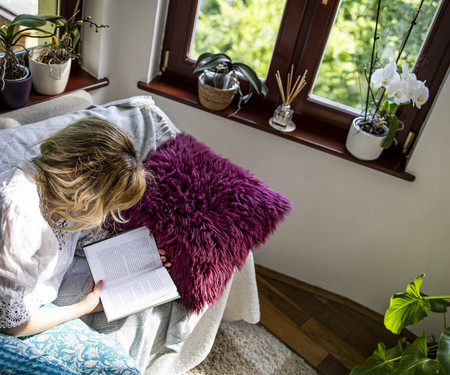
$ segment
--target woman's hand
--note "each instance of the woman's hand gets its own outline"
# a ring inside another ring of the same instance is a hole
[[[102,311],[103,309],[100,299],[100,291],[103,286],[103,281],[99,281],[95,286],[93,281],[90,286],[89,294],[81,301],[72,305],[50,308],[39,308],[33,311],[28,321],[16,327],[8,329],[3,329],[2,333],[15,336],[27,336],[42,332],[54,327],[60,324],[79,317],[89,313],[98,312]]]
[[[103,307],[100,300],[100,291],[102,288],[104,284],[103,280],[101,280],[96,284],[92,281],[90,285],[89,293],[82,301],[83,304],[85,304],[87,313],[93,313],[103,311]]]
[[[160,258],[163,263],[164,267],[166,267],[170,272],[170,266],[171,268],[172,264],[169,260],[167,254],[164,249],[160,249],[158,250],[160,254]]]

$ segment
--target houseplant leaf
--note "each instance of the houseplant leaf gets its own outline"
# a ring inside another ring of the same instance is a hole
[[[242,63],[234,63],[233,66],[234,69],[239,72],[248,80],[251,85],[256,91],[258,94],[262,94],[265,96],[267,93],[267,88],[261,81],[253,70],[248,66]]]
[[[440,337],[439,343],[439,347],[437,352],[437,356],[441,364],[444,371],[445,375],[450,375],[450,327],[447,327],[443,332]]]
[[[197,62],[196,68],[194,69],[194,73],[208,69],[211,69],[218,66],[219,65],[226,65],[228,68],[231,64],[231,59],[225,54],[218,54],[202,59],[203,60],[198,59]]]
[[[18,25],[28,27],[40,27],[45,25],[46,21],[42,17],[28,14],[22,14],[17,16],[16,16],[10,25],[14,26]]]
[[[384,343],[379,343],[377,348],[374,352],[366,361],[363,365],[355,367],[351,372],[350,375],[386,375],[393,374],[398,364],[389,359],[386,358],[386,351]]]
[[[51,15],[47,16],[43,16],[44,19],[49,22],[59,26],[63,26],[67,24],[68,23],[65,17],[57,15]]]
[[[449,302],[444,299],[429,299],[429,300],[431,307],[431,311],[435,313],[446,313],[447,311],[447,307],[450,307],[450,302]],[[423,293],[420,293],[422,297],[428,297],[428,295]]]
[[[422,297],[420,293],[420,288],[424,274],[422,274],[409,284],[405,293],[397,293],[391,297],[390,305],[385,314],[384,323],[387,329],[391,330],[394,334],[399,334],[406,326],[415,324],[426,317],[427,317],[431,307],[430,302]]]
[[[407,348],[402,356],[397,372],[398,374],[407,375],[436,374],[444,374],[442,367],[438,360],[428,358],[428,351],[425,333],[423,333],[420,337],[416,339],[412,345]]]
[[[398,127],[398,119],[396,115],[390,114],[388,114],[385,116],[388,121],[388,133],[382,144],[383,148],[387,149],[391,146],[394,140]]]

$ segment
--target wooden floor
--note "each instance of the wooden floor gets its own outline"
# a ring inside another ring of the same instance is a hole
[[[381,316],[345,298],[290,278],[263,267],[257,265],[256,269],[261,309],[261,324],[315,368],[318,374],[331,375],[348,375],[352,368],[363,363],[366,359],[377,347],[377,342],[384,342],[387,348],[395,346],[399,338],[384,327]],[[403,335],[410,339],[415,339],[411,333],[404,331]]]

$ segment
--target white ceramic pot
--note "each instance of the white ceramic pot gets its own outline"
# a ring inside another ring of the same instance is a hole
[[[30,69],[32,72],[32,78],[34,89],[39,93],[45,95],[57,95],[63,93],[66,87],[69,79],[71,67],[71,61],[70,59],[66,62],[62,64],[46,64],[36,61],[40,55],[45,51],[41,48],[38,48],[31,51],[29,62]]]
[[[346,145],[347,150],[355,157],[361,160],[370,161],[379,158],[383,150],[382,144],[388,133],[388,129],[385,125],[381,125],[384,130],[384,135],[376,135],[367,133],[361,130],[358,124],[364,117],[358,117],[353,120],[347,136]]]

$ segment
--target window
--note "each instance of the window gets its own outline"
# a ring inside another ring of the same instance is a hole
[[[232,1],[224,0],[204,0],[198,2],[198,8],[190,45],[189,58],[195,59],[203,53],[208,52],[216,53],[221,52],[233,56],[233,61],[239,61],[251,66],[260,77],[265,80],[269,66],[284,8],[285,0]]]
[[[297,130],[289,137],[303,137],[303,129],[315,133],[320,133],[322,139],[329,136],[335,139],[332,148],[325,145],[323,149],[347,158],[344,145],[346,134],[352,120],[358,112],[348,106],[337,105],[334,98],[323,98],[318,83],[323,72],[319,71],[321,64],[327,57],[326,47],[335,44],[332,30],[336,19],[338,23],[335,30],[339,29],[339,7],[346,8],[342,5],[350,0],[286,0],[282,2],[284,8],[274,44],[266,77],[266,84],[270,90],[266,98],[255,96],[245,106],[272,113],[281,100],[275,76],[276,71],[280,71],[281,77],[286,77],[293,63],[295,67],[294,76],[302,75],[308,69],[308,84],[292,104],[295,111],[294,121],[297,125]],[[415,72],[420,80],[426,80],[430,93],[430,98],[420,111],[410,106],[405,106],[398,111],[399,118],[405,123],[405,129],[397,135],[398,144],[383,153],[382,159],[390,159],[391,168],[405,168],[407,158],[447,71],[450,61],[448,25],[450,21],[450,9],[448,0],[438,1],[424,0],[435,9],[427,10],[427,28],[431,24],[427,37],[420,51],[415,68]],[[192,72],[195,59],[196,48],[195,39],[196,22],[201,15],[203,0],[171,0],[169,7],[164,40],[162,65],[163,77],[192,86],[195,91],[196,79]],[[398,7],[400,3],[409,4],[418,2],[414,0],[398,0],[394,2],[385,1],[386,8],[393,3]],[[355,3],[364,6],[368,1],[351,0]],[[253,0],[227,0],[227,2],[240,1],[248,4]],[[370,18],[370,12],[360,15]],[[314,79],[319,72],[319,79]],[[310,136],[315,139],[317,134]],[[316,84],[313,90],[314,80]]]
[[[1,24],[9,25],[12,20],[19,14],[48,15],[60,14],[67,18],[67,19],[71,17],[76,5],[76,0],[0,0],[0,20]],[[46,42],[46,39],[26,38],[23,45],[27,48],[31,48]],[[42,27],[52,33],[53,27],[49,25]],[[82,3],[79,7],[81,15],[81,12]]]

